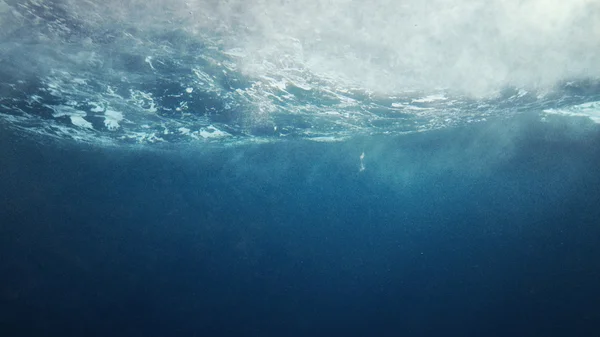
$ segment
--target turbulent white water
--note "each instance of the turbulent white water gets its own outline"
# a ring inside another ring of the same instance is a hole
[[[192,141],[241,142],[295,137],[326,141],[342,139],[356,135],[415,132],[454,126],[528,111],[599,118],[600,87],[600,2],[588,0],[525,0],[480,2],[463,0],[398,1],[378,0],[368,2],[347,0],[309,1],[160,1],[0,0],[0,119],[11,126],[46,135],[89,142],[131,142],[140,143]]]

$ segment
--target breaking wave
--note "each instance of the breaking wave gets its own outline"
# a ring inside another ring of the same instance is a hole
[[[0,2],[0,120],[13,127],[37,134],[92,143],[172,143],[196,141],[230,143],[296,138],[330,142],[360,135],[411,133],[458,126],[533,111],[543,116],[558,114],[589,117],[600,122],[600,41],[596,37],[600,29],[600,6],[592,1],[580,0],[570,2],[533,0],[517,2],[494,1],[478,4],[464,0],[420,2],[410,0],[397,5],[394,1],[379,0],[363,4],[349,0],[293,2],[201,1],[25,1],[5,0]]]

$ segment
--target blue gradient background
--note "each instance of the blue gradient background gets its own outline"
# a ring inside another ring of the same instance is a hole
[[[557,118],[545,123],[528,113],[508,121],[493,121],[472,126],[403,136],[360,138],[335,144],[303,141],[204,149],[196,145],[160,149],[136,148],[101,148],[65,142],[36,141],[3,128],[0,136],[0,336],[568,336],[594,336],[600,334],[600,207],[600,129],[586,120]],[[359,156],[364,150],[366,170],[359,173]]]

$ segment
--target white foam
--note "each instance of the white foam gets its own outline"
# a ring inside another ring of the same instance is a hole
[[[185,135],[189,135],[191,131],[190,129],[184,127],[180,127],[178,130],[181,134]]]
[[[404,103],[392,103],[392,108],[410,110],[419,111],[423,111],[434,110],[434,108],[424,107],[420,107]]]
[[[220,130],[211,125],[203,129],[199,130],[198,133],[199,136],[205,139],[214,138],[221,138],[230,136],[230,134],[226,132]]]
[[[131,98],[136,105],[140,108],[144,110],[149,113],[155,113],[158,111],[153,97],[151,93],[149,93],[139,90],[130,90]]]
[[[155,70],[155,68],[153,66],[152,62],[152,58],[151,56],[147,56],[145,59],[145,62],[149,65],[151,69]]]
[[[93,105],[93,108],[89,110],[92,112],[102,112],[104,111],[104,107],[99,103],[93,102],[88,103],[91,105]]]
[[[215,87],[213,78],[199,68],[193,68],[192,70],[194,74],[195,74],[199,81],[198,82],[205,90],[208,89],[214,89]]]
[[[147,143],[154,143],[165,142],[165,140],[153,132],[149,133],[141,132],[129,132],[129,133],[121,137],[120,138],[124,140],[133,140],[138,143],[142,144]]]
[[[313,137],[307,138],[311,141],[318,142],[323,142],[327,143],[332,142],[340,142],[346,139],[346,137],[327,136],[324,136],[320,137]]]
[[[556,109],[548,109],[544,110],[545,113],[550,114],[555,114],[559,115],[572,116],[587,117],[596,123],[600,123],[600,101],[596,101],[592,102],[589,102],[582,104],[564,108]]]
[[[246,57],[246,54],[243,49],[239,48],[234,48],[224,52],[224,54],[229,55],[235,57],[241,58]]]
[[[429,95],[421,98],[415,99],[412,100],[413,103],[429,103],[437,101],[444,101],[448,99],[444,94],[436,94],[434,95]]]
[[[89,122],[82,117],[84,116],[75,115],[71,115],[73,116],[70,116],[71,123],[76,126],[89,129],[93,129],[93,125]]]
[[[89,129],[93,129],[93,125],[88,121],[83,118],[87,116],[87,113],[83,111],[72,108],[78,103],[74,101],[69,101],[64,105],[56,106],[44,105],[49,108],[50,108],[54,111],[52,115],[54,118],[65,117],[69,117],[72,124],[78,127]]]
[[[107,109],[104,113],[105,119],[104,118],[104,123],[108,130],[113,131],[117,130],[120,126],[120,124],[119,124],[123,119],[123,114],[120,112],[112,110]]]
[[[117,26],[140,28],[123,34],[111,44],[111,52],[105,51],[106,45],[88,37],[81,45],[41,39],[36,46],[24,46],[9,56],[16,57],[24,50],[39,66],[42,97],[31,95],[24,110],[14,105],[5,108],[11,113],[29,116],[29,126],[47,122],[46,132],[51,133],[56,124],[62,128],[54,133],[78,139],[99,137],[122,139],[128,135],[140,142],[152,142],[175,132],[181,138],[229,143],[293,136],[301,136],[315,141],[338,140],[343,136],[422,131],[485,120],[484,116],[509,115],[530,108],[537,111],[569,101],[552,94],[556,83],[566,79],[598,78],[600,58],[594,33],[600,30],[600,9],[595,0],[490,0],[484,4],[467,0],[432,0],[426,4],[421,0],[356,2],[350,0],[262,1],[230,0],[219,3],[219,10],[212,10],[212,1],[198,1],[160,0],[142,8],[122,5],[122,1],[108,0],[93,8],[75,0],[69,0],[70,12],[88,23],[91,30],[113,20]],[[598,103],[593,102],[545,112],[588,117],[600,123]],[[227,126],[211,125],[220,108],[244,116]],[[130,72],[127,65],[118,61],[121,52],[140,60],[143,68]],[[278,125],[272,136],[252,135],[253,125]],[[206,95],[220,102],[205,109],[191,99]],[[177,32],[183,38],[170,41],[152,36],[153,32]],[[38,105],[52,109],[55,120],[40,120]],[[8,0],[0,0],[1,20],[17,14],[9,12]],[[512,97],[493,96],[507,86],[516,89]],[[32,6],[44,1],[22,2],[23,10],[36,12]],[[101,118],[105,126],[93,131],[92,118]],[[3,25],[5,29],[19,28],[18,20],[9,20]],[[168,85],[177,91],[162,90],[162,81]],[[505,97],[502,106],[496,105],[496,97]],[[14,83],[6,83],[14,90],[22,90]],[[463,90],[482,99],[474,101]],[[58,19],[59,29],[69,28]],[[190,10],[196,17],[188,19]],[[410,120],[404,114],[415,115]]]

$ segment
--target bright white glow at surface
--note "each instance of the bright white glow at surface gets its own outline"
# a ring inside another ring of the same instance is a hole
[[[23,127],[50,134],[57,130],[81,140],[86,133],[93,142],[102,132],[107,138],[146,142],[186,139],[209,141],[254,137],[272,138],[301,137],[316,140],[339,140],[359,134],[393,134],[451,127],[526,111],[563,110],[600,99],[594,85],[600,81],[600,2],[596,0],[377,0],[369,1],[347,0],[89,0],[0,0],[0,83],[0,114],[21,117]]]
[[[535,89],[553,86],[559,81],[586,76],[600,77],[600,2],[593,0],[496,0],[484,1],[462,0],[375,0],[371,1],[339,0],[272,1],[262,0],[196,0],[110,1],[94,3],[70,0],[80,16],[99,23],[108,20],[126,20],[142,30],[177,26],[191,33],[218,32],[236,54],[243,55],[243,68],[247,73],[264,74],[270,66],[285,70],[301,65],[316,74],[356,84],[375,91],[394,92],[405,90],[420,90],[431,91],[441,88],[448,88],[478,96],[490,94],[507,86]]]
[[[536,89],[552,86],[559,81],[586,76],[600,77],[600,2],[592,0],[500,0],[484,1],[462,0],[385,0],[363,1],[344,0],[270,1],[234,1],[221,1],[211,9],[210,1],[187,1],[188,7],[195,9],[194,13],[209,13],[219,27],[227,31],[238,30],[244,33],[244,37],[231,43],[246,51],[245,70],[265,73],[265,58],[269,65],[284,68],[300,63],[315,73],[362,85],[372,90],[387,92],[414,89],[430,91],[439,88],[450,88],[478,96],[489,94],[506,86],[522,87]],[[190,28],[203,25],[196,22]]]

